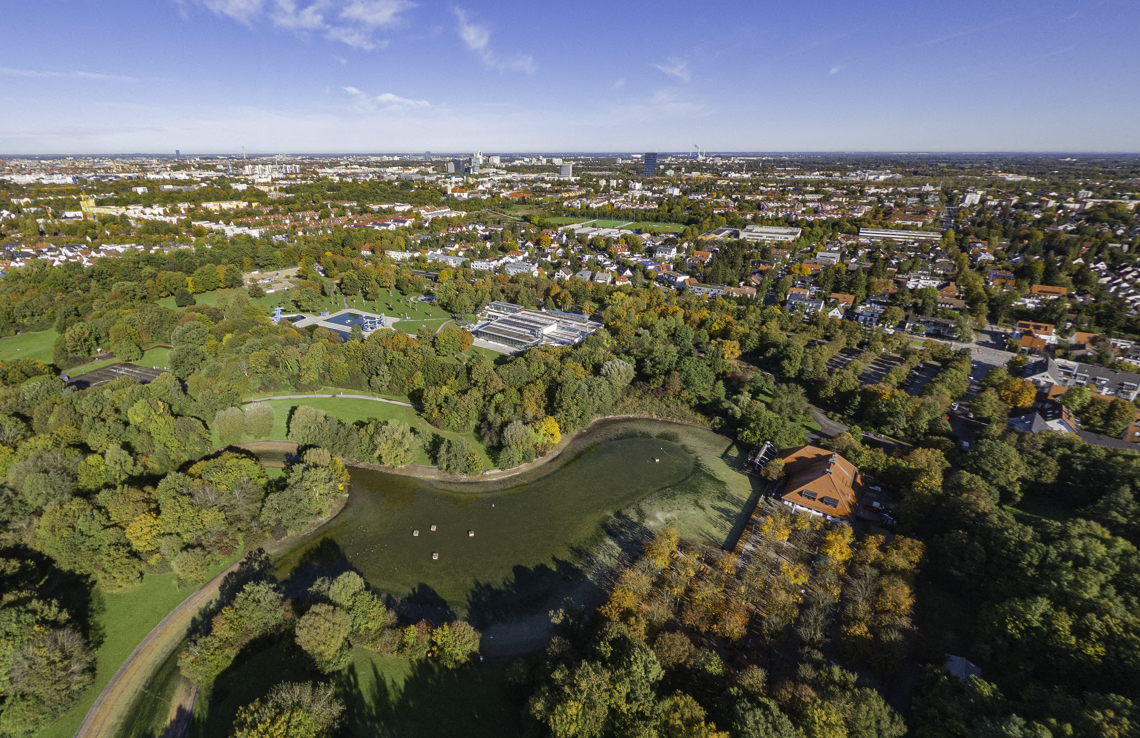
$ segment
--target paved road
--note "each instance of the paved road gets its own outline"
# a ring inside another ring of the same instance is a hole
[[[271,396],[245,401],[241,404],[248,404],[271,400],[331,398],[358,399],[398,405],[411,408],[415,408],[414,404],[399,401],[369,396],[365,395],[340,393],[338,394],[317,394],[300,394]]]
[[[826,415],[824,411],[812,405],[809,405],[813,420],[821,426],[820,435],[824,437],[836,437],[841,434],[848,431],[848,427],[844,424],[830,419]]]
[[[139,644],[112,677],[90,709],[74,738],[111,738],[123,711],[129,707],[137,689],[150,678],[157,667],[185,636],[192,621],[199,611],[215,597],[225,576],[238,568],[240,560],[217,575],[168,614]]]

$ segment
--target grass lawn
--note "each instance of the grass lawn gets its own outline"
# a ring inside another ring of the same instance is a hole
[[[249,297],[248,291],[242,288],[234,289],[219,289],[211,292],[194,294],[195,304],[200,305],[215,306],[218,296],[227,295],[232,295],[240,292]],[[283,291],[268,294],[261,298],[249,298],[251,304],[264,306],[272,308],[279,304],[281,300],[287,293]],[[157,304],[168,309],[177,309],[174,296],[159,299]]]
[[[289,400],[271,400],[267,402],[275,411],[275,418],[270,440],[287,440],[287,422],[292,408],[304,405],[322,410],[346,423],[365,422],[375,419],[383,421],[394,419],[405,423],[428,437],[435,433],[447,438],[465,437],[489,461],[488,450],[475,433],[454,433],[440,430],[433,427],[417,414],[416,409],[388,403],[363,401],[349,398],[306,398]],[[431,463],[426,450],[420,448],[413,463],[427,465]],[[212,431],[212,441],[215,446],[221,445],[216,433]]]
[[[402,659],[385,657],[356,648],[351,665],[329,678],[346,707],[346,734],[352,736],[513,736],[521,734],[522,722],[519,708],[508,699],[505,662],[479,662],[457,671],[442,670],[430,663],[412,664]],[[228,734],[238,708],[262,696],[274,685],[282,681],[311,681],[315,676],[301,650],[288,639],[241,658],[216,681],[211,694],[199,697],[190,736],[203,738]]]
[[[493,362],[499,358],[506,355],[505,353],[483,347],[473,346],[466,354],[473,357],[476,355],[481,355],[490,361]]]
[[[137,586],[119,593],[104,593],[97,588],[94,595],[100,610],[97,615],[98,625],[102,630],[103,641],[96,652],[97,672],[95,682],[80,702],[55,722],[46,726],[37,734],[37,738],[70,738],[76,731],[92,704],[115,672],[148,633],[172,610],[198,588],[192,585],[177,586],[176,576],[172,573],[148,576]],[[214,566],[209,573],[211,577],[229,565],[235,558]],[[137,685],[141,689],[147,685]]]
[[[624,226],[624,230],[637,230],[658,232],[679,233],[685,229],[685,226],[677,224],[666,223],[646,222],[640,221]]]
[[[557,225],[568,225],[589,222],[593,219],[589,218],[581,217],[567,217],[561,216],[559,217],[553,217],[547,218],[544,220]]]
[[[59,333],[53,330],[25,333],[16,336],[0,339],[0,360],[10,360],[20,358],[38,359],[46,363],[51,363],[53,355],[53,344]]]
[[[162,347],[157,347],[144,352],[143,357],[136,363],[142,366],[157,366],[161,368],[167,368],[170,349]]]

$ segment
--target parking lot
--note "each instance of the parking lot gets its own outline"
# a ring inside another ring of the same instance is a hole
[[[116,363],[83,374],[69,381],[68,385],[80,390],[103,385],[125,376],[135,378],[140,384],[147,384],[155,380],[165,370],[148,367],[143,367],[128,363]]]
[[[914,369],[902,383],[902,388],[909,394],[913,396],[918,396],[925,387],[938,373],[942,367],[937,363],[933,362],[924,362]]]
[[[902,363],[901,357],[893,354],[883,354],[876,358],[867,368],[860,377],[861,382],[865,384],[875,384],[881,382],[888,372],[896,366]]]
[[[299,266],[278,270],[255,271],[243,274],[244,283],[247,288],[259,283],[266,293],[280,292],[289,289],[296,279]]]

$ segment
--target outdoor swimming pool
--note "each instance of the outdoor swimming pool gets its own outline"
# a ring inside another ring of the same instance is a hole
[[[347,329],[354,325],[364,328],[364,316],[357,313],[346,313],[337,316],[325,318],[325,322],[345,326]]]

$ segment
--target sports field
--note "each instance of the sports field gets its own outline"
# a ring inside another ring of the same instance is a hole
[[[685,226],[677,224],[649,222],[640,221],[624,225],[625,230],[636,230],[657,232],[678,233],[683,231]]]

